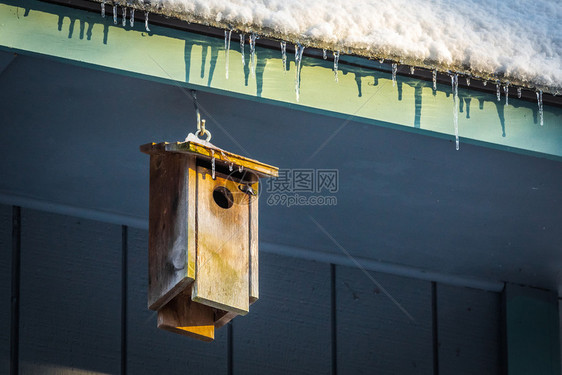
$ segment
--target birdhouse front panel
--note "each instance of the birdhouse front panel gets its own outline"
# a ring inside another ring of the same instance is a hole
[[[249,253],[250,249],[249,234],[249,196],[239,188],[244,184],[239,180],[224,174],[216,172],[214,180],[210,170],[204,167],[197,166],[197,214],[196,218],[197,248],[196,267],[197,277],[194,284],[192,300],[220,309],[235,312],[244,315],[249,311]]]

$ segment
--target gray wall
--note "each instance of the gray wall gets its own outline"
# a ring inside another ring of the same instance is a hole
[[[271,254],[262,252],[260,256],[260,279],[261,299],[253,306],[249,315],[236,318],[231,326],[220,329],[214,342],[205,343],[156,329],[156,314],[146,308],[147,262],[147,231],[23,208],[20,221],[15,220],[15,225],[21,225],[21,245],[14,250],[21,255],[19,334],[15,339],[19,348],[19,365],[21,373],[83,373],[180,374],[277,374],[355,374],[366,373],[389,374],[434,374],[438,364],[440,374],[500,374],[500,299],[497,293],[443,285],[426,281],[373,272],[366,274],[363,270]],[[12,244],[12,206],[0,206],[0,274],[3,279],[0,285],[0,323],[7,333],[10,328],[10,286],[15,281],[11,262]],[[0,372],[7,373],[10,364],[9,335],[4,335],[0,343]]]

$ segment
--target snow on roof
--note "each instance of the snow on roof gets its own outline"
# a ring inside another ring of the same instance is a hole
[[[245,32],[254,32],[263,36],[302,44],[307,47],[325,48],[372,58],[384,58],[415,66],[468,74],[486,79],[497,79],[519,85],[536,88],[555,93],[562,91],[562,2],[558,0],[390,0],[384,1],[366,0],[151,0],[136,0],[133,6],[197,23]]]

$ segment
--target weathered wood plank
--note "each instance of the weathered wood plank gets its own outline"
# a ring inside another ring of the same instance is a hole
[[[208,343],[171,333],[157,328],[157,312],[148,310],[146,305],[148,278],[147,273],[148,231],[129,228],[128,277],[128,315],[127,319],[128,331],[127,341],[128,353],[128,361],[127,366],[130,374],[149,374],[184,375],[188,373],[207,374],[227,374],[227,357],[226,328],[216,330],[214,342]]]
[[[438,323],[439,351],[439,371],[443,374],[464,374],[499,375],[501,370],[500,365],[500,346],[501,338],[500,334],[501,296],[497,293],[467,288],[449,286],[438,284],[437,289]]]
[[[249,253],[250,277],[250,289],[249,291],[250,303],[254,303],[259,297],[259,219],[259,215],[258,196],[249,198],[249,204],[250,231],[249,235],[250,243],[249,247],[250,255]],[[255,182],[251,186],[255,192],[259,192],[259,182]]]
[[[189,262],[194,259],[194,254],[188,254],[189,250],[194,250],[195,238],[188,235],[193,228],[188,228],[188,217],[194,210],[189,201],[190,191],[195,189],[195,185],[189,186],[189,169],[194,166],[194,159],[185,155],[168,153],[164,155],[158,154],[150,155],[150,177],[149,222],[150,233],[149,242],[149,270],[148,307],[154,310],[158,309],[185,289],[195,278],[195,266]]]
[[[337,320],[338,374],[433,374],[432,357],[431,286],[429,282],[372,272],[370,274],[416,321],[412,321],[382,290],[358,268],[338,267],[336,268],[337,312]]]
[[[12,225],[12,206],[0,205],[0,302],[0,330],[4,333],[0,340],[0,373],[8,374],[10,367],[10,334],[11,308],[11,263],[12,243],[11,239]]]
[[[120,322],[121,290],[120,286],[121,258],[121,226],[30,210],[22,208],[21,292],[20,367],[21,373],[56,372],[71,368],[77,371],[89,371],[107,373],[118,373],[120,366]]]
[[[238,317],[233,320],[233,342],[234,374],[328,374],[330,369],[330,265],[275,255],[262,252],[260,261],[261,297],[252,307],[250,313],[243,317]]]
[[[249,311],[249,223],[248,196],[239,190],[238,183],[231,180],[227,176],[217,172],[213,180],[211,170],[201,167],[197,167],[197,227],[196,278],[193,288],[193,300],[216,308],[244,315]],[[221,207],[217,202],[223,202],[226,208]]]

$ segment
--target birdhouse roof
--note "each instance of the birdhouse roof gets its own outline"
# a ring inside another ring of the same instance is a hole
[[[235,154],[217,147],[206,141],[197,141],[193,139],[186,140],[188,141],[171,143],[170,142],[152,143],[145,144],[140,147],[141,152],[149,154],[160,154],[169,152],[174,153],[183,153],[195,155],[195,157],[211,161],[214,158],[216,162],[221,162],[228,165],[232,165],[235,168],[243,167],[243,169],[253,171],[260,177],[278,177],[278,168],[258,161],[250,158]]]

